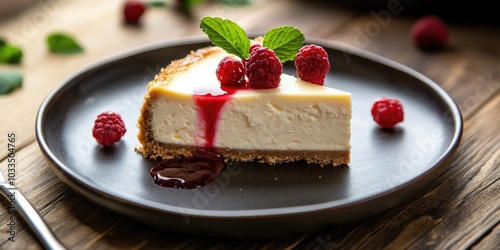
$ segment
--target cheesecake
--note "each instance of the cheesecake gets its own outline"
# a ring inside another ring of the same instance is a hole
[[[138,139],[140,143],[136,150],[146,157],[157,159],[171,159],[181,157],[194,157],[201,149],[215,152],[228,160],[241,161],[256,161],[271,164],[299,161],[304,161],[311,164],[334,165],[348,164],[350,160],[351,94],[340,90],[307,82],[292,75],[282,73],[278,88],[268,89],[257,89],[249,87],[233,87],[221,85],[216,76],[215,72],[219,62],[230,54],[215,45],[193,51],[185,57],[174,61],[160,71],[148,85],[138,120]]]

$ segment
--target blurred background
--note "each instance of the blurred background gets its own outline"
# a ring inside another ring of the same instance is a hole
[[[444,1],[422,0],[396,0],[392,1],[386,0],[315,0],[313,1],[303,1],[311,4],[328,5],[340,7],[348,7],[354,10],[362,10],[367,11],[375,9],[382,9],[387,8],[387,5],[397,3],[405,7],[404,15],[412,15],[419,16],[433,14],[442,16],[446,18],[468,22],[478,22],[494,24],[500,24],[500,19],[495,15],[500,4],[494,1],[481,0],[473,1],[452,1],[448,0]],[[71,0],[63,0],[59,1],[55,0],[0,0],[0,18],[3,19],[16,15],[28,8],[36,8],[39,3],[57,2],[58,3],[71,2]],[[164,2],[171,5],[174,5],[184,0],[158,0],[155,2]],[[261,2],[263,1],[243,0],[224,1],[227,2]],[[192,2],[199,2],[203,1],[210,2],[210,0],[196,0]],[[111,0],[111,2],[124,2],[124,0]],[[97,9],[102,7],[96,6]],[[101,2],[99,5],[103,5]]]

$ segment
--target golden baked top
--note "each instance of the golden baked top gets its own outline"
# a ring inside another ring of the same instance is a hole
[[[202,48],[195,51],[191,51],[186,57],[176,60],[172,61],[167,67],[161,69],[161,71],[157,74],[153,80],[148,83],[147,89],[148,89],[154,86],[164,87],[168,85],[174,78],[176,74],[186,71],[190,66],[213,54],[223,52],[221,48],[214,46]]]

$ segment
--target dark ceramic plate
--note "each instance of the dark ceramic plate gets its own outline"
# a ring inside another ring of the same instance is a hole
[[[39,144],[51,168],[60,179],[83,196],[106,207],[147,224],[163,227],[176,231],[201,235],[235,237],[275,237],[318,230],[326,226],[356,221],[391,208],[411,198],[435,180],[449,165],[458,146],[462,132],[462,121],[460,112],[452,98],[435,83],[411,69],[373,54],[323,40],[307,40],[325,47],[331,58],[332,69],[326,80],[326,84],[352,93],[353,108],[352,129],[352,162],[347,166],[335,167],[322,167],[301,162],[271,166],[257,163],[232,163],[215,182],[199,189],[181,190],[155,185],[148,172],[155,162],[145,159],[133,150],[138,145],[136,123],[146,84],[158,71],[172,60],[185,56],[189,51],[209,45],[207,39],[195,38],[152,45],[93,64],[73,74],[52,91],[40,107],[36,123],[36,133]],[[103,148],[97,145],[90,134],[96,114],[112,109],[122,115],[128,130],[121,142],[110,148]],[[381,129],[372,121],[370,110],[373,100],[383,96],[399,98],[405,107],[405,121],[392,130]],[[286,64],[285,71],[295,75],[292,64]]]

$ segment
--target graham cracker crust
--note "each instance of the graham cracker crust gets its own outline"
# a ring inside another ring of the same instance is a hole
[[[310,164],[318,164],[322,166],[330,165],[337,166],[347,164],[350,162],[350,151],[301,151],[289,150],[285,151],[277,150],[241,150],[225,148],[217,148],[215,152],[229,160],[233,160],[243,162],[247,162],[257,160],[258,162],[265,163],[272,165],[303,160]],[[151,141],[135,149],[145,156],[154,159],[160,158],[163,159],[170,159],[180,157],[192,157],[198,152],[199,148],[191,146],[168,145],[153,141]]]

